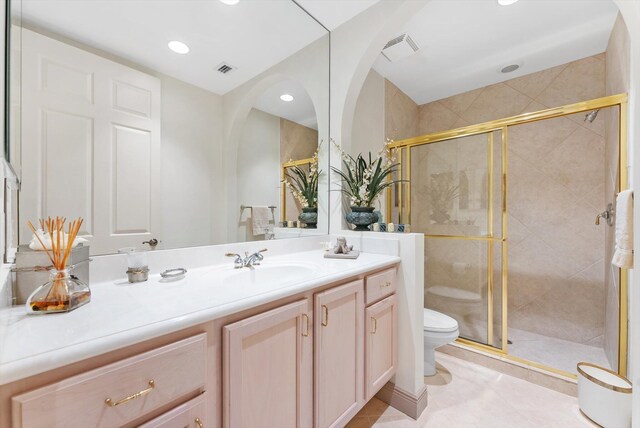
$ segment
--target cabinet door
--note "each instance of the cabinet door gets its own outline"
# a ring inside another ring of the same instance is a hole
[[[391,378],[395,373],[397,365],[397,298],[395,294],[371,306],[366,309],[365,359],[366,393],[366,401],[372,398]]]
[[[364,401],[364,372],[363,368],[364,358],[363,352],[364,342],[364,292],[363,281],[359,280],[320,293],[315,296],[315,409],[315,427],[320,428],[344,426],[356,414],[359,407]]]
[[[208,427],[205,415],[205,408],[206,404],[205,397],[205,393],[175,408],[152,420],[144,424],[139,426],[139,428],[204,428]]]
[[[224,426],[228,428],[267,428],[308,427],[312,425],[313,393],[312,387],[313,369],[310,306],[308,299],[304,299],[223,327],[224,347],[223,363],[224,367],[223,412]]]

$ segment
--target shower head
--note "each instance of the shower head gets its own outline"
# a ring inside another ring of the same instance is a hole
[[[592,123],[596,118],[599,112],[599,109],[597,109],[585,114],[585,120],[584,118],[585,123],[587,121],[590,123]]]

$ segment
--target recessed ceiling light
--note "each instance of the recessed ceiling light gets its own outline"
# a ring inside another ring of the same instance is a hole
[[[513,4],[517,2],[519,0],[497,0],[499,5],[504,6],[512,5]]]
[[[234,5],[238,4],[240,0],[220,0],[223,4],[230,5]]]
[[[281,101],[290,102],[294,100],[294,97],[292,95],[288,94],[284,94],[280,96]]]
[[[517,64],[510,64],[500,69],[501,73],[510,73],[515,71],[519,69],[521,65]]]
[[[170,41],[168,44],[169,49],[179,54],[184,54],[189,53],[190,49],[185,43],[178,41]]]

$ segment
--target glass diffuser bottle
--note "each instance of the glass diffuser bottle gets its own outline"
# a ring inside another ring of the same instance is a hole
[[[91,292],[88,286],[78,279],[69,273],[69,269],[56,270],[55,268],[50,271],[50,280],[46,283],[35,290],[29,297],[26,303],[27,312],[37,314],[63,312],[67,312],[77,308],[89,302],[91,297]]]
[[[52,263],[49,281],[36,289],[27,299],[26,308],[28,314],[40,314],[68,312],[82,306],[91,300],[91,292],[88,286],[70,273],[70,269],[67,265],[74,242],[82,223],[81,217],[68,225],[68,233],[64,233],[66,219],[59,217],[40,220],[41,231],[37,231],[30,221],[28,225],[40,245],[42,251],[46,252]]]

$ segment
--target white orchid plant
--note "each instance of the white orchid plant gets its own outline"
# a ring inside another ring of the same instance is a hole
[[[302,208],[317,208],[318,200],[318,180],[322,171],[318,169],[318,149],[311,158],[308,172],[299,166],[294,166],[288,169],[285,173],[285,177],[282,183],[289,189],[295,200],[299,203]]]
[[[341,191],[348,197],[351,206],[362,207],[371,207],[384,190],[396,183],[407,180],[393,180],[391,179],[399,164],[394,162],[394,158],[391,153],[389,146],[394,141],[388,140],[374,158],[370,151],[367,159],[361,154],[354,158],[351,154],[346,153],[333,141],[334,145],[340,151],[344,169],[333,167],[330,168],[342,178]]]

